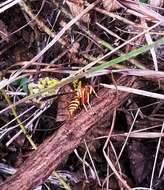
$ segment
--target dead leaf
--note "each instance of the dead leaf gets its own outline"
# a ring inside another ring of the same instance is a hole
[[[80,44],[77,42],[75,42],[69,50],[69,51],[71,54],[75,54],[78,53],[79,47],[80,49]]]
[[[79,5],[83,5],[84,3],[84,1],[82,0],[69,0],[69,1]]]
[[[74,17],[78,15],[78,14],[84,10],[84,5],[83,0],[78,0],[80,1],[76,0],[70,0],[72,1],[68,0],[66,2],[71,12]],[[86,23],[89,23],[90,21],[90,16],[88,12],[87,14],[82,17],[81,20]]]
[[[104,9],[108,11],[109,12],[115,11],[119,9],[120,7],[120,6],[117,1],[118,0],[102,0],[103,5]]]

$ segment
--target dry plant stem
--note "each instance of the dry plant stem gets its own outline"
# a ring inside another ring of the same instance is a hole
[[[120,152],[117,158],[115,165],[117,165],[118,164],[124,150],[129,138],[132,131],[135,123],[139,114],[140,110],[139,108],[136,113],[132,124],[129,131],[127,136],[124,142]]]
[[[15,0],[11,1],[6,1],[1,3],[0,6],[0,13],[1,13],[7,10],[13,6],[20,2],[20,0]]]
[[[98,99],[96,96],[92,102],[92,109],[88,110],[87,112],[84,110],[78,115],[65,123],[56,133],[47,139],[40,145],[36,151],[32,153],[22,166],[19,168],[17,173],[11,177],[3,184],[0,185],[0,190],[13,190],[17,189],[26,190],[30,190],[43,182],[62,161],[66,157],[76,148],[83,139],[88,131],[92,128],[98,126],[107,126],[112,114],[114,109],[118,107],[125,101],[129,94],[127,93],[118,92],[118,96],[117,101],[115,97],[117,92],[113,91],[110,91],[106,89],[101,89],[98,94]],[[130,86],[136,87],[134,82],[136,78],[132,77],[133,78],[127,77],[121,77],[117,82],[117,84]]]
[[[30,21],[21,27],[20,27],[9,34],[8,38],[9,36],[9,38],[14,34],[20,31],[24,28],[31,24],[33,21],[34,20],[30,20]],[[40,13],[44,5],[44,1],[46,0],[43,0],[39,10],[37,13],[34,18],[38,16]],[[2,41],[5,40],[5,37],[3,40],[0,40],[0,43],[4,42]],[[20,41],[21,41],[21,40],[20,39]]]
[[[25,136],[35,151],[37,148],[35,144],[32,139],[28,133],[26,129],[22,123],[20,119],[17,114],[16,109],[17,108],[13,107],[11,109],[14,116],[22,131]],[[5,99],[9,105],[13,104],[11,103],[9,98],[3,89],[2,88],[1,92],[5,98]]]
[[[157,163],[158,153],[159,155],[159,150],[162,138],[161,136],[158,141],[156,152],[153,166],[151,178],[150,185],[150,190],[152,188],[154,179],[155,171]],[[164,129],[164,123],[162,124],[161,135],[163,133]]]
[[[54,38],[41,52],[32,59],[31,58],[31,62],[36,61],[51,47],[62,37],[65,32],[81,18],[88,12],[92,9],[93,9],[94,6],[99,3],[100,0],[99,0],[95,1],[95,2],[91,4],[86,8],[79,14],[73,19],[64,26],[63,28]]]
[[[90,10],[97,4],[99,3],[99,0],[97,0],[85,9],[78,15],[67,24],[66,25],[54,38],[43,50],[32,59],[24,66],[15,73],[8,80],[6,79],[0,82],[0,88],[2,88],[14,81],[22,72],[34,62],[38,60],[45,52],[55,44],[70,27],[74,24],[84,15]],[[72,80],[76,78],[76,79],[81,77],[81,76],[85,74],[85,72],[97,63],[102,60],[108,57],[114,53],[127,44],[138,38],[140,36],[154,28],[160,24],[160,22],[159,22],[143,32],[136,36],[131,39],[125,43],[122,44],[113,50],[109,52],[102,57],[101,57],[94,61],[88,64],[84,67],[76,72],[65,79],[66,80],[61,82],[63,83],[59,85],[65,84],[71,82],[72,82]]]
[[[62,185],[64,189],[67,190],[71,190],[71,188],[65,181],[58,173],[54,171],[53,173],[53,177],[54,175],[59,181],[61,185],[61,187]]]
[[[75,23],[79,28],[81,30],[92,39],[93,39],[94,43],[99,43],[97,44],[101,47],[104,42],[104,40],[103,40],[96,35],[91,31],[88,31],[87,27],[82,24],[82,23],[77,22]],[[128,60],[130,63],[134,64],[137,68],[144,69],[145,69],[145,66],[138,62],[135,58],[132,58]],[[87,54],[87,55],[84,54],[83,56],[84,58],[89,60],[93,62],[97,60],[97,58],[95,58]],[[62,12],[70,19],[73,19],[73,16],[67,12],[64,8],[62,8]],[[124,53],[125,52],[120,51],[122,50],[116,50],[118,51],[114,52],[115,54],[120,55]],[[114,64],[113,67],[118,68],[116,67],[123,68],[119,65],[121,64]],[[99,61],[99,63],[101,63],[104,61]],[[56,5],[58,4],[54,2],[55,6]],[[114,48],[113,48],[109,50],[114,50]],[[95,7],[94,9],[96,9]],[[136,27],[136,24],[135,25]],[[125,66],[124,67],[125,69]]]
[[[56,33],[51,31],[51,29],[46,26],[43,21],[37,18],[32,12],[31,8],[23,1],[21,1],[20,4],[22,8],[31,18],[31,19],[35,21],[39,28],[49,35],[51,38],[54,38],[56,34]],[[59,42],[64,46],[66,45],[65,41],[61,39],[59,39]]]
[[[107,152],[106,154],[106,149],[110,140],[111,135],[114,128],[115,119],[116,115],[116,109],[114,109],[114,113],[112,122],[111,129],[109,133],[108,137],[104,145],[103,150],[103,154],[108,164],[112,170],[119,181],[118,182],[120,185],[120,181],[124,187],[128,190],[131,190],[131,188],[127,183],[120,175],[116,169],[112,162],[109,158]]]
[[[117,89],[116,86],[115,85],[111,85],[105,84],[100,83],[101,86],[111,89],[116,89],[121,90],[119,91],[124,91],[135,94],[148,97],[154,98],[162,100],[164,100],[164,95],[162,94],[155,93],[147,91],[136,89],[131,88],[129,87],[121,86],[117,86]]]
[[[100,0],[96,0],[98,1],[95,1],[86,8],[79,14],[73,19],[64,26],[60,32],[52,39],[54,40],[51,40],[49,44],[46,44],[48,45],[39,52],[41,53],[39,53],[33,58],[28,62],[26,62],[27,64],[25,65],[10,77],[11,78],[7,80],[7,79],[2,81],[1,83],[0,81],[0,86],[1,86],[0,88],[2,88],[14,81],[24,70],[25,69],[31,65],[32,65],[32,63],[37,61],[40,57],[58,41],[71,26],[75,24],[78,20],[91,10],[96,5],[100,2]],[[68,78],[71,80],[72,76],[74,79],[75,75],[73,77],[72,75]],[[67,81],[68,83],[68,80]]]
[[[160,23],[161,22],[157,23],[151,27],[147,30],[146,30],[143,32],[142,32],[129,40],[125,42],[116,48],[109,52],[103,56],[92,62],[88,64],[84,67],[80,69],[75,73],[74,72],[74,76],[76,76],[81,73],[88,70],[95,65],[100,61],[105,59],[114,53],[118,50],[134,40],[141,36],[150,30],[154,28],[160,24]]]
[[[153,60],[154,66],[155,71],[158,71],[158,64],[157,57],[154,46],[153,48],[150,49],[150,52]],[[149,44],[153,43],[152,37],[148,31],[146,34],[145,32],[145,38],[148,44],[151,45]],[[141,19],[141,22],[145,28],[149,28],[148,27],[147,23],[145,19]]]
[[[73,25],[83,16],[92,9],[95,5],[99,3],[100,0],[99,0],[95,1],[95,2],[91,4],[78,15],[63,27],[63,29],[55,36],[54,37],[54,38],[41,52],[32,59],[31,58],[31,63],[38,60],[44,53],[58,41],[69,28]]]
[[[91,162],[93,168],[97,179],[99,185],[101,185],[100,179],[98,174],[97,171],[96,167],[93,160],[90,152],[87,144],[84,138],[85,149],[86,147],[86,152],[87,152]]]
[[[113,18],[114,19],[120,20],[120,21],[125,23],[136,27],[142,28],[144,27],[131,21],[118,15],[111,12],[106,11],[106,10],[95,7],[94,10],[95,10],[100,13]]]

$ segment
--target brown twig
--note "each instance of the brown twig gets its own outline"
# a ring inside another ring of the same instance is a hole
[[[26,190],[32,189],[43,182],[62,161],[66,157],[77,147],[90,129],[96,126],[103,126],[108,124],[114,109],[118,107],[125,101],[128,96],[128,93],[118,92],[118,97],[119,98],[115,99],[116,92],[111,90],[105,89],[99,90],[98,96],[93,99],[92,105],[92,109],[87,111],[83,111],[78,115],[64,124],[57,132],[43,142],[38,148],[35,152],[34,151],[25,162],[18,170],[15,175],[11,177],[2,184],[0,186],[0,190],[13,190],[17,189]],[[120,85],[125,85],[130,87],[134,87],[135,78],[129,77],[121,77],[116,83]]]

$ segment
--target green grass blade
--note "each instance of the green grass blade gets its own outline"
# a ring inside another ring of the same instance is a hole
[[[158,45],[163,45],[164,43],[164,38],[160,38],[162,39],[156,41],[149,45],[144,45],[144,46],[134,50],[126,54],[124,54],[119,57],[112,60],[106,62],[100,65],[96,66],[92,68],[88,71],[90,73],[98,71],[100,71],[109,67],[117,63],[117,64],[121,62],[125,61],[131,58],[133,58],[145,52]]]

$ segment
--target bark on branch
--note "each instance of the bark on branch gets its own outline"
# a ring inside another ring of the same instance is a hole
[[[92,103],[92,109],[87,111],[83,111],[78,115],[69,121],[64,124],[57,132],[47,139],[40,145],[36,151],[32,153],[30,157],[23,163],[15,174],[7,179],[4,183],[0,185],[0,190],[17,190],[15,189],[24,190],[31,190],[38,185],[44,182],[44,181],[52,172],[62,161],[66,157],[78,146],[81,141],[85,136],[88,130],[89,130],[95,126],[100,125],[105,122],[109,121],[113,112],[113,109],[119,107],[125,100],[128,96],[128,93],[122,92],[118,92],[116,99],[116,92],[108,89],[102,89],[98,94],[99,98],[95,97]],[[121,77],[117,82],[118,85],[124,85],[129,87],[133,86],[135,78],[133,78],[129,77]]]

